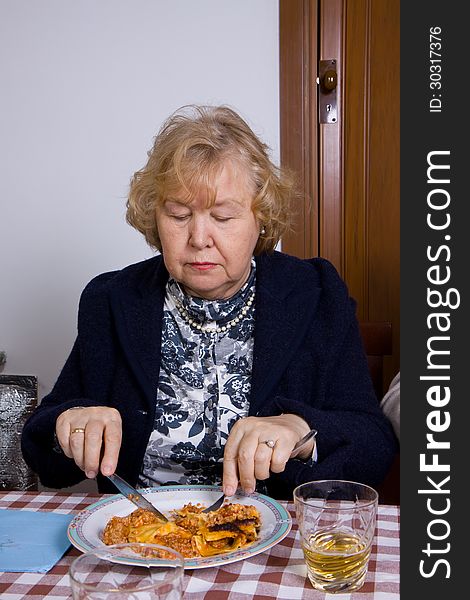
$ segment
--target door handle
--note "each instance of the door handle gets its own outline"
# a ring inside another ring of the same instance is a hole
[[[319,65],[317,82],[319,89],[318,105],[319,113],[319,123],[332,124],[336,123],[338,119],[337,110],[337,92],[338,84],[337,61],[333,59],[319,61]]]
[[[324,93],[328,93],[336,89],[337,85],[337,72],[332,69],[328,69],[323,75],[323,76],[320,80],[320,86],[323,92]]]

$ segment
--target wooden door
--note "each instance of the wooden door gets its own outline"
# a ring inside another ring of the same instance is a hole
[[[393,355],[385,360],[384,385],[388,385],[400,365],[399,338],[400,307],[399,244],[399,0],[280,0],[281,163],[295,170],[299,175],[302,198],[295,216],[294,230],[282,240],[283,251],[302,257],[322,256],[331,260],[345,280],[358,305],[357,314],[360,321],[388,321],[392,323]],[[318,60],[335,58],[338,72],[338,122],[326,124],[318,124]]]

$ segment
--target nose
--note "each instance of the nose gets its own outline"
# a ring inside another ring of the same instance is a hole
[[[201,249],[212,246],[213,242],[212,234],[210,224],[204,215],[193,215],[189,230],[189,242],[194,248]]]

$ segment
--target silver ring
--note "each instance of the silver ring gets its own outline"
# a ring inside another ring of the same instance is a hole
[[[270,439],[266,440],[259,443],[266,444],[270,449],[274,448],[276,442],[274,440]]]
[[[85,428],[79,427],[71,430],[71,434],[78,433],[85,433]]]

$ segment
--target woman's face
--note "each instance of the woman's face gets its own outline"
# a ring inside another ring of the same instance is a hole
[[[260,226],[251,208],[253,193],[245,169],[227,160],[215,181],[216,199],[212,207],[206,207],[206,197],[204,193],[198,194],[188,205],[184,200],[184,194],[177,194],[167,199],[163,205],[158,207],[156,215],[163,256],[166,267],[171,276],[184,286],[187,293],[193,296],[211,299],[228,298],[237,292],[246,281],[250,272],[251,258],[259,236]]]

